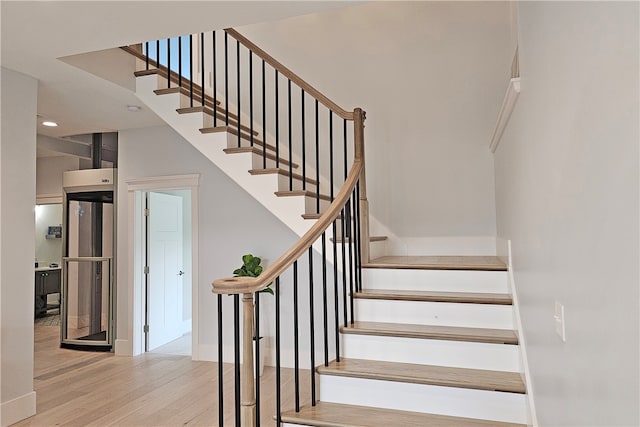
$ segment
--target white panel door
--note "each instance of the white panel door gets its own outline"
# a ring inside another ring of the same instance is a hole
[[[148,352],[181,336],[182,312],[182,262],[183,258],[182,251],[183,222],[182,215],[182,200],[179,196],[150,192],[149,197],[149,292],[148,296],[149,342]]]

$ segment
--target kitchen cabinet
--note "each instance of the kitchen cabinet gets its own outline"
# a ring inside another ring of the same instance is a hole
[[[47,296],[50,294],[60,294],[61,280],[61,268],[47,268],[45,269],[37,269],[35,272],[35,308],[35,316],[39,316],[45,314],[47,310],[55,309],[59,309],[60,305],[60,299],[59,295],[57,304],[47,304]]]

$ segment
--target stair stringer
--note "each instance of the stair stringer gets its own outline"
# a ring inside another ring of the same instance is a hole
[[[268,210],[297,235],[301,237],[314,225],[315,221],[302,219],[301,214],[305,212],[305,197],[279,197],[274,194],[278,187],[278,175],[252,175],[248,172],[252,167],[252,153],[227,154],[222,150],[228,147],[229,139],[237,137],[226,132],[203,134],[199,131],[203,127],[204,113],[178,114],[176,110],[180,107],[181,94],[175,93],[160,95],[155,94],[154,90],[158,89],[158,75],[149,75],[136,78],[136,96],[152,111],[156,114],[244,190]],[[316,242],[313,246],[316,253],[321,254],[321,242]],[[332,237],[331,227],[326,233],[328,239]],[[332,262],[328,257],[327,251],[327,261]]]

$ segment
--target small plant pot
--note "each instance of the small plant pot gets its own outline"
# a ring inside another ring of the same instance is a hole
[[[264,347],[265,347],[264,343],[265,343],[264,337],[260,337],[257,341],[255,337],[253,338],[254,348],[253,359],[254,363],[253,364],[254,376],[262,376],[264,371],[265,353]],[[260,373],[256,374],[256,367],[255,360],[257,353],[256,343],[259,343],[260,354],[259,365],[259,372]]]

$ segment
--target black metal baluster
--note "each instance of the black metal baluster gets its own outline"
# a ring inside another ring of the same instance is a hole
[[[228,34],[225,30],[224,41],[224,64],[225,86],[224,90],[225,90],[224,94],[225,100],[225,126],[229,126],[229,99],[228,76]]]
[[[332,110],[329,110],[329,155],[330,177],[330,198],[333,203],[334,197],[334,160],[333,131],[333,114]],[[335,232],[334,234],[334,240],[335,238]]]
[[[281,425],[281,381],[280,364],[281,366],[280,347],[280,279],[278,276],[275,280],[275,288],[276,332],[276,416],[277,426]]]
[[[255,292],[255,316],[254,335],[255,359],[255,384],[256,406],[256,427],[260,427],[260,411],[261,407],[260,400],[261,402],[260,393],[260,362],[261,358],[260,351],[260,321],[259,323],[260,315],[260,292]]]
[[[189,71],[190,76],[189,80],[190,92],[190,107],[193,107],[193,78],[194,80],[193,71],[193,36],[191,33],[189,36],[189,62],[190,66]]]
[[[299,333],[298,310],[298,266],[297,261],[294,261],[293,266],[293,300],[294,322],[294,382],[295,404],[295,411],[300,412],[300,394],[299,387],[300,389],[299,372],[299,341],[298,337]]]
[[[343,286],[343,309],[344,325],[347,325],[347,282],[346,253],[346,223],[345,225],[346,217],[346,207],[343,207],[340,218],[341,222],[342,255],[342,264]],[[347,128],[347,120],[343,119],[343,170],[344,181],[345,183],[348,175],[347,143],[348,145]]]
[[[348,321],[347,304],[347,293],[346,260],[346,256],[345,219],[345,210],[344,206],[340,213],[341,235],[342,259],[342,273],[343,295],[343,318],[344,324],[346,327]]]
[[[161,67],[160,56],[160,39],[156,40],[156,65],[158,69],[159,71]]]
[[[309,261],[309,297],[310,329],[310,359],[311,373],[310,371],[311,379],[311,398],[312,406],[316,406],[315,376],[315,330],[314,307],[314,290],[313,267],[313,250],[311,246],[308,251]]]
[[[167,41],[167,88],[171,88],[171,72],[170,65],[171,67],[170,56],[171,49],[170,46],[170,38],[168,38]]]
[[[279,100],[278,78],[279,74],[277,68],[275,71],[275,152],[276,158],[275,162],[276,164],[276,168],[279,168],[279,106],[278,98]]]
[[[320,174],[319,151],[319,115],[318,110],[319,104],[317,98],[315,101],[315,139],[316,173],[316,213],[319,214],[320,212],[320,197],[319,199],[320,191]]]
[[[254,145],[254,129],[253,124],[254,120],[253,109],[254,104],[253,103],[253,65],[252,50],[249,50],[249,90],[250,112],[250,146],[253,147]]]
[[[302,189],[306,191],[306,151],[305,142],[306,138],[305,131],[305,93],[304,89],[301,89],[301,117],[302,139],[302,145],[301,149],[302,153]]]
[[[178,39],[178,87],[182,89],[182,36],[179,36]]]
[[[213,102],[213,127],[217,127],[217,95],[216,72],[216,34],[215,29],[212,33],[212,80]]]
[[[350,321],[353,326],[354,322],[354,276],[353,253],[353,242],[354,242],[351,230],[351,198],[347,203],[346,217],[345,221],[346,229],[346,233],[345,238],[349,239],[349,273],[350,307]]]
[[[262,110],[263,132],[263,140],[264,138],[263,145],[262,155],[263,163],[263,169],[266,169],[266,157],[267,135],[266,107],[266,101],[265,66],[265,61],[263,58],[262,63]]]
[[[145,56],[146,70],[149,70],[149,54],[150,56],[149,49],[149,41],[145,42]]]
[[[204,31],[203,33],[200,33],[200,40],[201,62],[200,60],[201,65],[200,69],[201,79],[201,103],[204,108],[205,104],[205,45],[204,47],[205,39]]]
[[[236,49],[237,71],[237,77],[236,75],[237,81],[237,143],[238,147],[241,147],[241,84],[240,61],[240,42],[236,40]]]
[[[327,367],[329,363],[328,340],[328,304],[327,289],[326,266],[326,236],[323,231],[321,238],[322,248],[322,269],[323,291],[323,315],[324,337],[324,363]]]
[[[240,373],[241,368],[240,359],[240,325],[239,302],[239,294],[233,294],[234,312],[234,355],[235,389],[235,423],[236,427],[241,427],[241,421],[240,417],[241,407],[241,396]]]
[[[356,279],[357,287],[358,291],[362,292],[362,278],[361,274],[362,262],[362,245],[361,234],[360,211],[359,194],[360,188],[360,184],[359,180],[356,184],[356,204],[355,208],[356,216],[354,221],[355,233],[357,238],[356,241]]]
[[[223,376],[223,326],[222,295],[218,293],[217,297],[218,311],[218,315],[217,319],[218,323],[218,423],[219,427],[224,427],[224,402],[223,395],[224,397]]]
[[[334,287],[334,310],[335,332],[336,357],[336,361],[340,362],[340,342],[339,328],[340,324],[339,319],[339,298],[338,275],[337,247],[336,234],[337,227],[336,224],[336,220],[334,220],[332,224],[333,241],[333,265]]]
[[[292,122],[291,124],[292,119],[291,98],[291,81],[292,80],[288,79],[288,131],[289,143],[288,147],[289,151],[289,191],[293,191],[293,173],[292,169],[293,165],[292,154]]]

